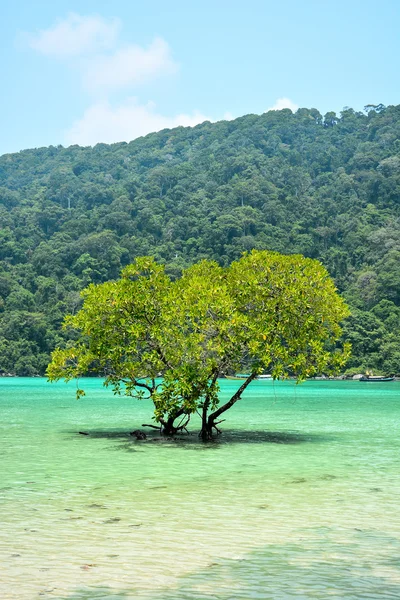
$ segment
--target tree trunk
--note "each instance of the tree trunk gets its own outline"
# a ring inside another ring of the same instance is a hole
[[[160,422],[162,426],[161,433],[166,436],[171,436],[175,435],[180,431],[186,427],[188,421],[183,425],[175,426],[174,424],[175,420],[182,416],[182,415],[187,414],[184,409],[180,409],[173,415],[168,416],[167,420],[161,419]],[[190,414],[189,417],[190,419]]]
[[[207,441],[211,439],[211,437],[208,428],[208,419],[207,419],[209,403],[209,398],[204,401],[202,412],[202,427],[199,436],[203,441]]]
[[[209,430],[208,425],[208,411],[210,403],[210,396],[208,392],[205,399],[202,410],[202,427],[199,436],[203,441],[209,441],[212,437]],[[217,380],[219,372],[215,371],[213,376],[212,381],[209,387],[209,389],[213,387]]]
[[[166,420],[168,421],[162,421],[162,429],[161,431],[162,435],[167,436],[172,436],[176,434],[176,429],[173,425],[175,418],[170,418]]]

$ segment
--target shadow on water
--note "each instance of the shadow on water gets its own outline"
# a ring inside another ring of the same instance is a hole
[[[216,449],[227,445],[248,444],[272,444],[295,445],[301,444],[330,442],[337,438],[333,435],[309,433],[291,431],[240,430],[224,430],[222,434],[207,442],[202,442],[196,432],[179,436],[165,437],[155,433],[146,433],[147,437],[143,440],[138,440],[126,430],[96,430],[86,429],[85,432],[81,432],[68,430],[69,439],[82,439],[83,442],[98,439],[120,442],[118,448],[132,452],[143,450],[150,445],[154,447],[174,447],[184,449],[194,449],[205,450]]]
[[[95,587],[91,588],[86,588],[78,589],[68,596],[56,596],[53,594],[48,595],[54,600],[132,600],[136,597],[133,592],[130,592],[115,590],[109,587]]]
[[[263,600],[286,600],[290,598],[326,600],[328,598],[359,600],[369,598],[396,599],[400,597],[400,584],[375,574],[373,564],[358,569],[355,561],[349,570],[349,561],[345,559],[332,561],[324,560],[322,550],[319,558],[310,558],[304,562],[304,547],[286,544],[280,547],[274,546],[267,547],[264,551],[251,553],[239,559],[222,559],[211,563],[204,569],[182,578],[175,589],[164,590],[155,594],[144,595],[143,600],[243,600],[247,600],[251,598]]]
[[[400,564],[391,560],[389,550],[398,555],[400,548],[400,540],[377,531],[352,529],[347,530],[349,544],[335,542],[334,533],[327,532],[324,528],[319,539],[312,544],[291,543],[271,544],[235,559],[217,558],[206,566],[178,578],[176,585],[150,590],[114,590],[110,588],[93,588],[77,590],[70,595],[56,598],[55,600],[206,600],[286,600],[290,598],[323,600],[332,599],[362,600],[366,598],[375,598],[395,600],[400,598]],[[373,553],[365,554],[365,550],[372,547]]]

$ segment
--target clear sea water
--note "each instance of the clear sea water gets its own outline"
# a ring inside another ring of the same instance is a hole
[[[151,405],[126,398],[116,398],[95,379],[80,382],[89,395],[76,402],[73,383],[48,384],[44,379],[0,379],[0,599],[5,600],[31,600],[37,598],[64,600],[131,600],[351,599],[400,598],[400,383],[369,383],[314,380],[297,387],[291,382],[255,381],[239,403],[226,415],[223,434],[215,443],[201,444],[196,437],[197,422],[191,423],[192,434],[177,441],[161,441],[155,431],[144,441],[137,441],[128,434],[150,420]],[[239,384],[234,380],[221,382],[224,397]]]

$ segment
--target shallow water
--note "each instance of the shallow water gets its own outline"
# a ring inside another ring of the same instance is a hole
[[[239,403],[227,414],[223,435],[216,443],[200,444],[195,433],[179,441],[161,441],[154,431],[146,441],[136,441],[128,433],[150,420],[151,405],[113,396],[95,379],[81,381],[88,397],[76,402],[73,384],[48,384],[42,379],[9,379],[0,379],[0,591],[2,600],[30,600],[41,597],[62,600],[127,599],[150,600],[323,599],[400,598],[400,382],[375,383],[316,381],[297,386],[290,382],[255,381]],[[224,397],[238,386],[238,381],[221,382]],[[198,431],[198,422],[191,423],[191,430]]]

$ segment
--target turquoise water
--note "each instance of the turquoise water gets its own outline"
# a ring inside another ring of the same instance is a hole
[[[257,381],[227,415],[223,435],[216,444],[199,444],[195,433],[179,441],[160,441],[155,431],[144,441],[136,441],[128,433],[150,419],[151,405],[115,397],[96,380],[81,381],[89,396],[76,402],[73,383],[50,385],[42,379],[0,379],[0,498],[1,506],[0,555],[0,598],[7,600],[57,599],[182,600],[400,598],[400,383],[375,383],[316,381],[297,386],[290,382]],[[238,381],[225,381],[221,383],[224,396],[237,387]]]

